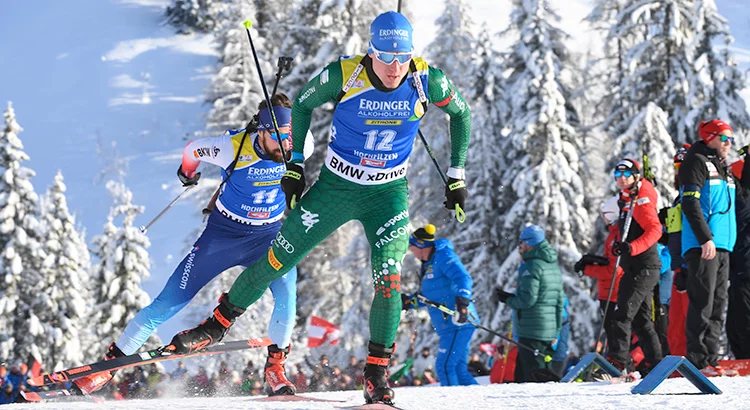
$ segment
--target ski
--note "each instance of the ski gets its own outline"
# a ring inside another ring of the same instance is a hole
[[[96,396],[81,395],[81,394],[73,390],[63,389],[59,389],[55,390],[41,391],[36,392],[26,391],[21,391],[20,393],[24,399],[30,402],[59,401],[88,401],[98,403],[104,402],[103,398]]]
[[[341,407],[336,406],[335,408],[339,409],[348,410],[405,410],[399,407],[381,402],[377,402],[373,403],[360,405]]]
[[[252,348],[256,348],[269,346],[272,342],[267,338],[250,339],[217,343],[197,352],[185,354],[172,354],[159,348],[109,360],[104,360],[81,366],[29,378],[27,382],[32,386],[40,386],[50,384],[66,382],[87,375],[108,371],[113,371],[168,360],[189,358],[198,356],[216,354]]]
[[[271,402],[337,402],[342,403],[346,401],[344,400],[325,399],[307,396],[293,395],[279,395],[275,396],[271,396],[254,399],[254,401]]]

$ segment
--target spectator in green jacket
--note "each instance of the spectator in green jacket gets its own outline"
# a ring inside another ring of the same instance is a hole
[[[524,262],[520,265],[515,295],[498,288],[497,292],[499,299],[517,312],[518,322],[516,333],[519,337],[518,342],[539,351],[537,355],[527,349],[519,349],[514,377],[517,382],[526,382],[547,381],[546,375],[550,373],[549,364],[543,359],[554,354],[552,344],[561,329],[564,305],[564,297],[561,272],[558,265],[557,253],[545,238],[544,230],[535,225],[528,225],[521,233],[518,248]]]

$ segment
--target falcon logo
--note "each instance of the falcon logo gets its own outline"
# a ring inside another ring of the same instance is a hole
[[[315,224],[319,222],[319,214],[311,212],[301,207],[300,208],[303,212],[302,216],[301,214],[302,223],[306,228],[305,233],[307,233]]]

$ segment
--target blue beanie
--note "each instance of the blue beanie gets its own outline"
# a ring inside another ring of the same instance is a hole
[[[376,17],[370,27],[371,43],[377,50],[387,52],[406,52],[408,53],[413,51],[412,36],[412,26],[406,17],[398,12],[388,11]]]
[[[528,245],[534,247],[541,243],[541,242],[545,240],[545,234],[543,230],[539,226],[535,225],[527,225],[523,230],[520,235],[520,240],[524,242]]]

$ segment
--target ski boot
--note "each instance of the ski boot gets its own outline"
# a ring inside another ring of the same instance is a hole
[[[367,359],[363,377],[364,387],[363,391],[365,400],[369,404],[377,402],[381,402],[389,405],[393,405],[393,399],[395,396],[394,391],[389,387],[386,374],[388,369],[390,359],[393,352],[393,347],[387,348],[383,345],[371,342],[369,342],[368,349],[369,353]]]
[[[213,310],[213,316],[206,319],[199,325],[195,328],[183,331],[174,336],[169,345],[164,348],[165,352],[177,354],[183,354],[195,352],[204,349],[209,346],[222,340],[237,317],[244,313],[245,309],[240,308],[233,305],[229,302],[227,293],[223,293],[219,300],[219,305]]]
[[[73,380],[74,389],[76,389],[83,395],[88,395],[104,387],[110,382],[114,375],[115,371],[106,371],[104,372],[96,373],[78,378]],[[125,356],[125,354],[116,346],[115,341],[109,345],[106,354],[105,352],[104,360],[111,360],[115,358]]]
[[[616,359],[611,356],[607,356],[606,360],[616,368],[623,376],[633,371],[630,367],[632,364],[632,359],[623,363],[623,361]]]
[[[269,396],[284,395],[293,395],[297,392],[294,384],[289,381],[285,375],[285,367],[287,356],[291,349],[291,346],[281,349],[275,344],[268,346],[268,355],[265,366],[265,380],[269,387]]]

